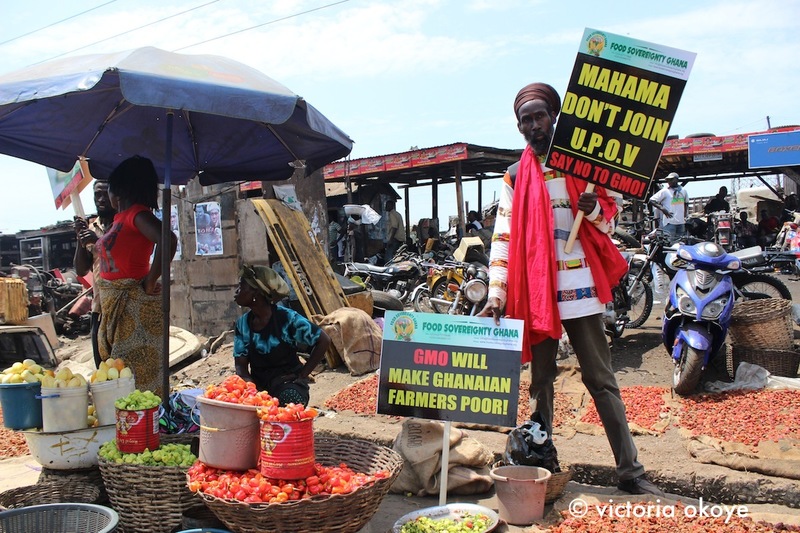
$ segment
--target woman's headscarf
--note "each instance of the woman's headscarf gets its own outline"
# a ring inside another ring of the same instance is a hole
[[[242,268],[239,275],[246,283],[263,295],[271,303],[275,303],[285,298],[289,295],[289,287],[282,277],[274,269],[264,266],[243,264]]]

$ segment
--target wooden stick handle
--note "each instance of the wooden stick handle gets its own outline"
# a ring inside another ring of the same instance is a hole
[[[574,243],[577,238],[580,225],[585,215],[583,211],[578,210],[572,227],[567,241],[565,245],[564,250],[567,254],[571,253]],[[584,192],[590,193],[594,191],[595,186],[593,183],[589,183],[586,188]]]

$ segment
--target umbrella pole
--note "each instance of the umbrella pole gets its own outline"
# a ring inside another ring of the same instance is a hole
[[[170,283],[171,273],[170,269],[171,255],[168,251],[172,248],[167,244],[171,242],[171,227],[168,221],[171,214],[171,163],[174,114],[171,110],[167,112],[166,123],[167,130],[166,135],[164,179],[164,187],[162,193],[162,230],[161,234],[162,308],[163,337],[162,342],[163,371],[162,392],[162,403],[166,410],[169,404],[170,389],[169,340],[170,314]]]

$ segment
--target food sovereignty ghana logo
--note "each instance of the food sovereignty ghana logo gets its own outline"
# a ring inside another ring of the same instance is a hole
[[[599,32],[594,32],[588,37],[587,41],[587,45],[588,53],[597,57],[599,57],[601,53],[606,46],[606,38],[604,34]]]
[[[394,332],[396,340],[410,341],[412,340],[412,336],[416,328],[416,321],[413,316],[405,313],[401,313],[396,316],[391,323],[392,331]]]

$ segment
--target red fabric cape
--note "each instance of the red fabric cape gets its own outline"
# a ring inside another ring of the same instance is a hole
[[[506,316],[525,320],[524,346],[537,344],[548,338],[559,339],[561,335],[561,323],[557,305],[557,275],[553,225],[553,213],[541,165],[531,148],[527,146],[521,158],[514,186],[508,262],[508,296],[506,306]],[[606,303],[612,300],[611,290],[627,271],[627,263],[608,236],[588,221],[580,225],[578,236],[594,280],[600,301]],[[585,190],[587,182],[566,175],[566,186],[573,211],[576,214],[579,195]],[[617,213],[616,203],[603,188],[595,189],[605,218],[609,220]],[[531,361],[530,350],[523,350],[522,363]]]

